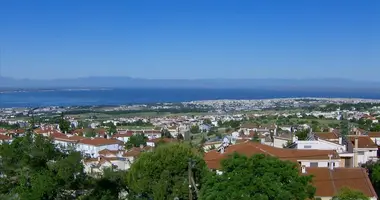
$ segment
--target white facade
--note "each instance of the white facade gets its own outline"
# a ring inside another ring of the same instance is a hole
[[[341,160],[332,159],[331,161],[327,160],[298,160],[299,163],[301,163],[301,166],[310,167],[329,167],[329,162],[333,163],[333,167],[343,167],[345,166],[341,166],[340,162]]]
[[[297,149],[309,149],[326,150],[335,150],[339,153],[347,151],[346,150],[346,146],[323,140],[319,139],[318,140],[312,141],[296,141],[297,145]]]
[[[277,148],[282,148],[286,145],[287,145],[289,140],[284,138],[274,137],[273,140],[273,146]]]
[[[377,148],[358,148],[357,151],[357,159],[358,165],[366,163],[366,162],[371,160],[376,161],[378,160],[377,155]],[[354,149],[354,153],[355,151],[357,149]]]
[[[98,152],[105,149],[112,150],[118,150],[120,149],[120,145],[118,144],[113,144],[99,145],[95,145],[79,143],[76,146],[77,151],[81,152],[92,157],[97,157],[99,156]]]

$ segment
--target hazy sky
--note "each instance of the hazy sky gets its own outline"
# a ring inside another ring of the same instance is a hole
[[[91,76],[126,76],[148,78],[305,78],[334,77],[358,79],[378,79],[380,72],[380,0],[277,0],[231,0],[227,1],[221,0],[123,0],[1,0],[0,5],[0,75],[21,78],[61,78]]]

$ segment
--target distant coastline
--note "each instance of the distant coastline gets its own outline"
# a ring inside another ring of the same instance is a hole
[[[65,107],[70,106],[99,106],[106,105],[113,106],[137,104],[166,103],[173,103],[197,101],[216,100],[248,100],[271,99],[296,98],[303,98],[307,97],[316,98],[338,98],[361,99],[380,99],[380,91],[366,90],[311,90],[259,89],[156,89],[152,88],[148,89],[140,88],[129,89],[107,88],[61,88],[57,89],[41,89],[25,90],[21,89],[17,90],[11,90],[0,92],[0,108],[23,107],[38,107],[61,106]]]

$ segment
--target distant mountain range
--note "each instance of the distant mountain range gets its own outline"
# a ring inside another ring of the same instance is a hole
[[[67,79],[41,80],[21,79],[17,79],[6,77],[0,77],[0,88],[5,89],[43,89],[66,88],[206,88],[219,89],[230,88],[253,89],[348,89],[359,89],[380,90],[380,82],[370,81],[358,81],[346,79],[335,79],[331,78],[321,79],[148,79],[125,77],[91,77]]]

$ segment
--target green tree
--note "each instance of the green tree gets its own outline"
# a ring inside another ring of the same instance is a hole
[[[311,185],[312,177],[300,175],[296,164],[289,161],[282,161],[274,157],[266,156],[262,154],[258,154],[251,157],[248,157],[241,155],[235,153],[225,160],[222,160],[221,166],[222,176],[215,173],[205,176],[201,191],[200,200],[227,200],[232,199],[249,200],[253,199],[262,200],[303,200],[314,197],[315,192],[315,188]]]
[[[4,195],[13,196],[17,196],[21,199],[35,200],[66,199],[78,197],[79,193],[84,191],[87,178],[83,170],[82,159],[80,152],[68,151],[61,151],[48,139],[40,135],[27,134],[26,136],[17,138],[10,144],[5,143],[0,146],[0,155],[1,159],[0,170],[3,176],[0,177],[0,193]],[[68,191],[72,191],[71,195]]]
[[[83,200],[94,200],[92,199],[101,200],[114,200],[121,199],[122,193],[128,192],[126,182],[126,171],[115,171],[110,168],[108,168],[103,170],[103,174],[102,177],[95,179],[92,180],[92,184],[93,186],[89,192],[81,197],[80,199]]]
[[[311,131],[308,129],[304,129],[306,130],[299,130],[295,132],[295,133],[298,138],[298,140],[304,140],[308,137],[308,133]]]
[[[117,128],[114,123],[110,122],[105,125],[108,127],[108,132],[111,136],[112,135],[117,133]]]
[[[169,130],[165,129],[162,129],[161,133],[161,137],[166,138],[173,138]]]
[[[59,128],[63,133],[67,133],[70,132],[71,127],[69,126],[71,125],[69,121],[65,120],[64,117],[63,113],[62,113],[60,118],[59,119]]]
[[[96,135],[96,133],[94,129],[90,129],[85,132],[85,137],[90,137],[88,138],[92,137],[95,137]]]
[[[341,189],[340,190],[337,195],[333,197],[333,200],[369,200],[369,198],[364,194],[362,192],[350,189],[350,188],[345,187]]]
[[[180,140],[184,140],[184,138],[183,134],[180,133],[177,135],[177,139]]]
[[[203,175],[208,172],[204,161],[196,149],[192,149],[189,145],[182,143],[172,143],[160,146],[152,152],[147,152],[141,155],[131,167],[127,176],[127,184],[130,190],[131,198],[138,196],[141,199],[172,199],[177,198],[187,200],[189,195],[189,181],[188,176],[189,158],[193,161],[194,165],[192,167],[192,175],[195,182],[201,184],[200,180]]]
[[[368,172],[369,176],[370,179],[373,186],[377,193],[380,193],[380,162],[368,161],[368,162],[362,165],[362,167],[366,168]]]
[[[212,124],[211,120],[209,119],[204,119],[203,122],[203,124],[210,125]]]
[[[129,149],[133,147],[139,147],[141,145],[146,146],[146,143],[148,139],[144,134],[138,134],[131,136],[125,145],[127,149]]]
[[[257,132],[255,132],[253,138],[252,136],[251,141],[255,142],[259,142],[260,140],[259,136]]]
[[[190,132],[193,134],[199,133],[200,131],[199,126],[195,125],[194,125],[190,128]]]
[[[349,124],[348,120],[342,119],[344,120],[341,120],[340,124],[341,134],[344,135],[348,135],[350,130],[349,129]]]

